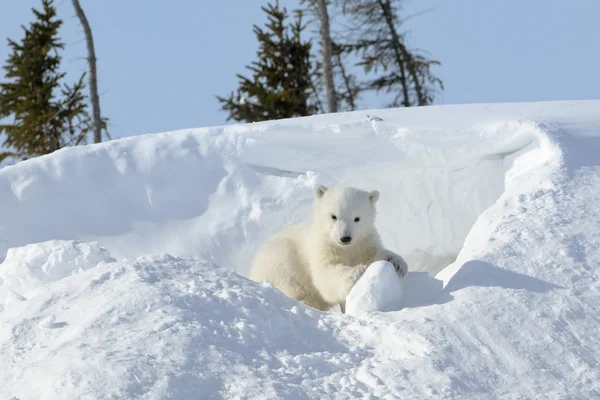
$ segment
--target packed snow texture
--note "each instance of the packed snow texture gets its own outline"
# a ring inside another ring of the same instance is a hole
[[[398,277],[392,264],[386,261],[377,261],[369,266],[365,272],[359,279],[351,290],[346,299],[345,308],[345,313],[349,315],[359,315],[367,312],[380,311],[387,312],[400,310],[403,305],[403,299],[404,293],[403,280]]]
[[[0,169],[0,397],[21,399],[186,398],[594,398],[600,396],[600,229],[600,101],[427,107],[327,115],[281,121],[190,130],[129,138],[91,146],[67,149]],[[380,191],[377,226],[387,247],[405,256],[411,269],[405,281],[404,306],[400,311],[362,313],[360,317],[316,311],[283,296],[277,289],[245,279],[258,244],[282,228],[310,218],[313,184],[345,183]]]
[[[76,241],[61,241],[53,240],[47,242],[9,249],[5,260],[0,269],[0,281],[2,285],[0,289],[0,299],[4,287],[19,291],[20,293],[25,294],[31,289],[62,279],[74,273],[95,267],[101,262],[108,262],[115,261],[106,249],[102,248],[96,243],[83,243]]]

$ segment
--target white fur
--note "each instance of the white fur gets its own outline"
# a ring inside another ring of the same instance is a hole
[[[303,302],[308,305],[323,310],[327,310],[339,303],[343,310],[346,297],[358,279],[372,262],[383,260],[391,262],[402,279],[408,271],[406,263],[401,256],[383,248],[379,235],[375,227],[376,204],[380,193],[376,191],[369,192],[349,187],[336,187],[328,189],[320,185],[316,187],[312,222],[293,226],[271,237],[259,250],[254,260],[250,278],[256,281],[270,281],[287,296]],[[341,239],[345,237],[351,237],[350,244],[344,244]]]

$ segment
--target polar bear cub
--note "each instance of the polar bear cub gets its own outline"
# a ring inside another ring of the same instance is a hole
[[[353,187],[338,186],[330,189],[320,185],[315,188],[312,222],[293,226],[271,237],[258,251],[253,262],[250,278],[256,281],[270,281],[287,296],[321,310],[327,310],[337,304],[341,306],[343,312],[346,297],[358,279],[372,262],[384,260],[391,262],[400,278],[404,278],[408,271],[407,264],[401,256],[384,248],[375,226],[376,209],[375,204],[380,196],[378,191],[367,192]]]

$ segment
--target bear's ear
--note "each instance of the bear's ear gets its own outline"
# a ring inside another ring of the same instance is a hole
[[[328,189],[328,188],[322,185],[316,185],[315,190],[315,194],[317,198],[322,198],[325,193]]]
[[[369,199],[373,205],[374,204],[375,204],[379,198],[379,191],[375,190],[370,192],[369,193]]]

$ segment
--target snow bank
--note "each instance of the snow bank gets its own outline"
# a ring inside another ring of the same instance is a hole
[[[374,359],[378,345],[363,343],[359,332],[352,333],[351,320],[332,314],[325,314],[296,303],[271,287],[254,283],[230,271],[207,262],[164,255],[140,258],[114,263],[100,263],[95,267],[31,291],[29,299],[18,302],[0,314],[0,353],[4,362],[0,366],[0,397],[25,399],[174,398],[330,398],[332,391],[343,397],[361,397],[370,391],[370,384],[356,384],[356,367],[365,361]],[[344,338],[348,331],[353,338]]]
[[[387,245],[405,254],[412,268],[436,273],[456,258],[471,227],[479,215],[496,201],[516,177],[539,165],[558,159],[553,141],[537,120],[550,117],[561,104],[498,106],[431,107],[426,110],[376,110],[377,119],[369,113],[361,112],[294,120],[190,130],[125,139],[88,147],[63,149],[48,157],[43,157],[0,169],[0,260],[8,248],[55,239],[97,241],[117,258],[134,257],[150,253],[206,258],[247,275],[251,259],[259,243],[284,226],[309,218],[312,199],[311,186],[316,182],[327,184],[341,182],[381,190],[379,228]],[[590,114],[590,103],[569,103],[571,119]]]
[[[70,149],[0,169],[0,255],[1,263],[0,302],[0,397],[35,398],[209,398],[464,398],[515,397],[600,398],[600,320],[596,311],[600,305],[600,236],[596,221],[600,220],[600,101],[525,104],[452,106],[362,112],[159,134]],[[259,285],[233,272],[246,274],[258,243],[279,229],[310,217],[313,183],[342,182],[381,190],[378,224],[386,246],[406,256],[409,266],[402,310],[361,314],[361,318],[313,310],[291,300],[272,287]]]
[[[23,399],[62,398],[66,399],[117,398],[194,398],[203,393],[213,398],[220,390],[226,399],[239,395],[254,396],[280,392],[269,377],[283,372],[255,370],[261,364],[289,363],[301,370],[306,361],[294,360],[295,354],[341,351],[330,329],[318,328],[319,319],[314,312],[298,306],[270,287],[262,288],[233,273],[205,262],[179,259],[169,256],[147,257],[120,263],[102,264],[61,281],[52,282],[46,289],[32,292],[29,299],[15,304],[0,314],[0,351],[3,361],[0,371],[0,397],[15,396]],[[264,385],[248,387],[243,383],[255,373]],[[299,384],[303,378],[299,375],[291,379]],[[13,371],[21,371],[10,379]],[[16,321],[9,327],[7,321]]]

